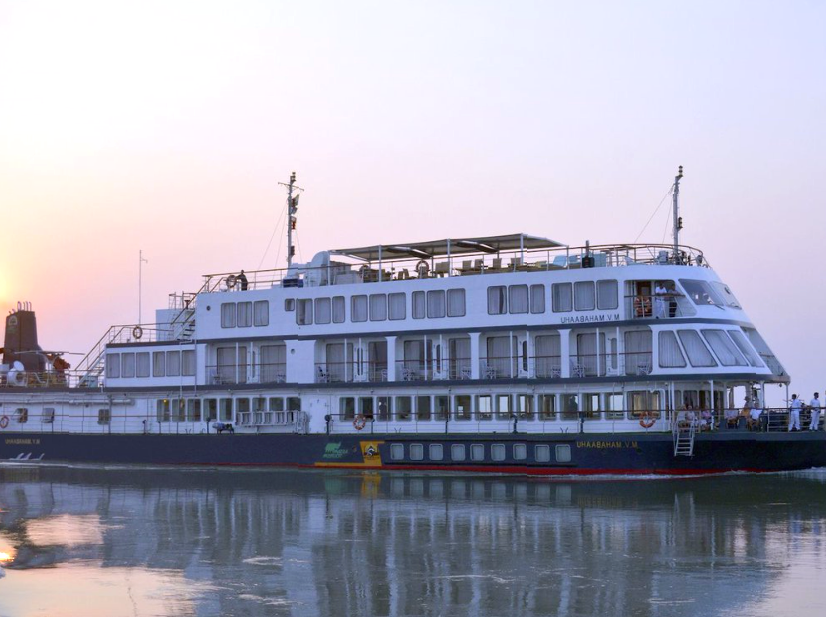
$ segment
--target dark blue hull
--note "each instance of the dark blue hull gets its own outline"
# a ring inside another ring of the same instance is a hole
[[[746,471],[761,472],[826,467],[826,436],[825,432],[773,433],[726,431],[696,435],[693,456],[675,456],[671,434],[566,434],[556,435],[500,434],[478,435],[454,434],[429,435],[377,434],[370,435],[214,434],[158,435],[27,433],[3,432],[0,436],[0,460],[118,464],[311,467],[404,470],[414,469],[543,475],[624,474],[692,474]]]

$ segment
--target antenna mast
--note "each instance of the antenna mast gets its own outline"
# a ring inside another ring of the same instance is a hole
[[[293,243],[293,233],[296,229],[297,219],[296,213],[297,213],[299,194],[293,196],[294,192],[304,190],[295,185],[296,179],[296,173],[292,171],[289,184],[279,182],[279,185],[287,187],[288,193],[287,224],[287,267],[291,267],[293,258],[295,255],[295,247]]]
[[[683,166],[679,166],[678,173],[675,179],[673,191],[673,255],[674,263],[680,263],[679,237],[679,233],[682,228],[682,220],[679,214],[679,183],[683,176]]]

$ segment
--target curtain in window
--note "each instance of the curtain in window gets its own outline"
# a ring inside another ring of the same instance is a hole
[[[345,298],[342,296],[337,296],[332,298],[332,319],[333,323],[345,323]]]
[[[658,344],[659,366],[666,368],[681,368],[686,366],[686,361],[679,347],[675,333],[667,331],[663,331],[658,334]]]
[[[120,378],[120,373],[121,363],[119,354],[107,354],[105,358],[106,373],[106,377],[113,378]]]
[[[600,310],[609,310],[618,308],[618,286],[616,280],[601,280],[597,282],[597,308]]]
[[[239,302],[237,306],[237,327],[252,327],[252,302]]]
[[[254,301],[254,326],[269,326],[269,302],[265,300],[263,301]]]
[[[150,377],[150,354],[147,352],[141,352],[136,354],[136,377]]]
[[[296,323],[299,325],[311,325],[313,322],[313,300],[309,299],[298,299],[296,306]]]
[[[135,377],[135,353],[122,353],[121,356],[122,363],[121,368],[121,376],[125,378],[131,378]]]
[[[425,293],[421,291],[417,291],[412,293],[412,317],[415,319],[423,319],[426,315],[426,308]]]
[[[540,378],[546,378],[551,377],[560,370],[560,366],[561,344],[560,335],[556,334],[552,335],[543,335],[535,337],[534,341],[535,349],[535,368],[536,376]]]
[[[447,315],[450,317],[458,317],[465,316],[466,312],[465,297],[465,289],[452,289],[447,291]]]
[[[368,318],[368,300],[366,295],[358,295],[352,297],[351,310],[351,322],[365,322]]]
[[[315,322],[317,324],[330,324],[332,315],[331,308],[331,298],[318,298],[314,300]]]
[[[418,377],[424,371],[425,365],[425,354],[424,341],[418,340],[404,341],[404,356],[403,371],[413,371],[410,374],[411,377]]]
[[[507,288],[504,286],[494,286],[488,288],[488,313],[493,315],[498,314],[503,314],[507,313]]]
[[[389,295],[389,320],[404,320],[406,317],[406,297],[404,293],[393,293]]]
[[[153,352],[153,377],[165,377],[165,352]]]
[[[688,356],[688,360],[692,367],[707,367],[718,366],[710,352],[703,342],[698,332],[691,330],[678,330],[678,336]]]
[[[264,345],[260,347],[259,359],[260,361],[259,372],[262,383],[266,383],[284,381],[286,377],[286,345],[282,344],[276,345]]]
[[[575,362],[584,372],[588,376],[597,376],[597,338],[596,333],[583,333],[577,335],[577,354]],[[600,346],[603,353],[605,352],[605,334],[600,332]],[[603,375],[605,368],[603,364]]]
[[[764,365],[759,356],[748,342],[742,332],[731,330],[726,331],[738,348],[747,359],[751,366],[758,367],[763,367]]]
[[[331,343],[326,345],[326,365],[327,377],[329,381],[350,381],[352,378],[352,367],[353,347],[352,343],[347,343],[346,356],[344,343]]]
[[[377,380],[382,378],[382,371],[386,371],[387,367],[387,341],[373,341],[368,343],[369,376],[371,380]]]
[[[552,306],[554,312],[567,312],[572,310],[572,287],[571,283],[558,283],[552,285]]]
[[[195,350],[183,350],[182,353],[182,374],[185,376],[195,376],[196,372]]]
[[[369,297],[370,321],[383,321],[387,319],[387,298],[386,294],[371,294]]]
[[[446,314],[445,290],[442,290],[427,291],[427,318],[443,318]]]
[[[545,312],[545,285],[530,285],[530,313],[535,314],[540,314]]]
[[[517,338],[507,336],[496,336],[487,338],[487,365],[488,369],[493,371],[493,375],[489,375],[497,378],[506,377],[512,377],[516,375],[516,364],[518,359]]]
[[[180,376],[180,351],[171,351],[166,353],[166,372],[167,376]],[[234,365],[234,358],[233,360],[233,367]]]
[[[236,303],[222,303],[221,308],[221,326],[224,328],[231,328],[236,326]]]
[[[576,282],[574,285],[574,304],[575,310],[581,311],[588,310],[594,310],[595,306],[595,296],[594,283],[591,281],[587,281],[583,282]]]
[[[235,381],[236,363],[236,352],[235,347],[219,347],[217,350],[217,376],[221,383],[231,383]],[[168,373],[173,364],[171,356],[174,352],[169,352],[167,357]]]
[[[527,285],[511,285],[509,288],[509,292],[510,314],[519,314],[528,313],[528,289]]]
[[[724,331],[717,329],[706,329],[701,332],[723,366],[748,366],[748,364],[743,356]]]
[[[470,353],[470,340],[467,336],[463,338],[453,338],[449,340],[450,368],[451,378],[456,379],[470,376],[470,366],[471,362]]]
[[[626,374],[633,375],[650,372],[651,366],[652,342],[652,335],[651,331],[631,331],[625,333],[625,354]]]

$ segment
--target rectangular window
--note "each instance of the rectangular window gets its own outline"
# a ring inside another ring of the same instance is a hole
[[[150,356],[149,352],[140,352],[136,354],[136,376],[140,378],[145,378],[150,376]]]
[[[153,377],[165,377],[165,352],[153,352]]]
[[[121,373],[121,363],[120,354],[114,354],[108,353],[105,358],[106,374],[106,378],[119,378]]]
[[[344,308],[346,303],[344,301],[344,296],[333,296],[333,305],[332,303],[333,311],[333,323],[344,323],[346,317]]]
[[[583,281],[574,283],[574,308],[578,311],[585,311],[594,310],[595,306],[595,292],[594,283],[591,281]]]
[[[427,292],[427,318],[443,318],[446,314],[446,307],[445,290],[435,290]]]
[[[121,353],[121,376],[124,378],[131,378],[135,377],[135,353]]]
[[[377,401],[378,421],[390,421],[392,416],[392,397],[377,397]]]
[[[675,333],[670,331],[661,331],[658,335],[658,346],[659,366],[665,368],[681,368],[686,366],[686,361],[679,347]]]
[[[507,287],[503,286],[493,286],[488,288],[488,314],[494,315],[507,313]]]
[[[221,328],[232,328],[236,327],[236,303],[221,303]]]
[[[538,412],[541,420],[546,421],[555,420],[555,394],[543,394],[538,396]]]
[[[530,285],[530,314],[541,314],[545,312],[545,286],[540,284],[538,285]]]
[[[295,299],[289,298],[291,299],[285,299],[284,304],[284,308],[285,312],[293,312],[295,309]]]
[[[404,460],[404,445],[396,443],[395,444],[391,444],[390,449],[390,456],[391,460]]]
[[[296,323],[299,325],[311,325],[313,322],[313,300],[309,299],[298,299],[296,306]]]
[[[484,444],[471,444],[470,448],[471,458],[472,461],[484,461],[485,458],[484,453]]]
[[[467,421],[471,420],[471,395],[456,395],[454,398],[455,419],[460,420]]]
[[[466,457],[466,449],[464,444],[453,444],[451,447],[451,459],[454,461],[464,461]]]
[[[493,401],[491,395],[478,395],[476,408],[477,412],[477,420],[490,420],[493,412]]]
[[[166,372],[167,376],[180,376],[180,351],[170,351],[166,353]]]
[[[371,294],[369,297],[369,315],[370,321],[385,321],[387,318],[387,299],[386,294]]]
[[[205,421],[210,422],[215,421],[217,418],[218,400],[210,398],[204,400],[204,407]]]
[[[449,406],[450,396],[438,395],[434,397],[434,406],[435,416],[438,421],[445,421],[449,419],[450,415],[450,404]]]
[[[43,413],[41,419],[42,423],[47,424],[53,424],[55,417],[55,409],[53,408],[47,407],[43,409]]]
[[[424,449],[422,444],[410,444],[409,449],[409,455],[411,460],[419,461],[423,460],[424,456]]]
[[[553,312],[568,312],[572,310],[572,287],[571,283],[557,283],[552,285],[552,306]]]
[[[106,425],[110,423],[111,417],[111,410],[108,408],[100,408],[98,411],[98,416],[97,423],[100,425]]]
[[[396,405],[396,419],[399,421],[407,421],[411,420],[412,406],[411,396],[398,396],[395,401]]]
[[[237,305],[237,327],[252,327],[252,302],[239,302]]]
[[[374,416],[374,399],[371,397],[359,397],[359,413],[363,416],[368,420],[372,420]]]
[[[355,398],[351,397],[343,397],[339,399],[339,412],[341,420],[346,421],[355,419]]]
[[[228,398],[221,398],[219,406],[219,420],[223,422],[228,422],[232,421],[232,413],[233,403],[232,399]]]
[[[201,422],[201,399],[187,399],[187,421],[192,422]]]
[[[703,342],[698,332],[691,330],[678,330],[678,336],[688,356],[688,359],[692,367],[709,367],[718,366],[710,352]]]
[[[491,460],[499,462],[504,461],[506,457],[506,449],[504,444],[491,444]]]
[[[314,300],[315,322],[317,324],[327,324],[331,323],[332,315],[331,302],[331,298],[318,298]]]
[[[429,444],[429,459],[432,461],[442,461],[444,457],[443,444]]]
[[[431,401],[430,396],[416,396],[416,409],[417,421],[427,421],[431,420]]]
[[[624,410],[623,397],[621,393],[608,393],[604,395],[604,405],[607,412],[605,417],[610,420],[621,420],[625,418]]]
[[[169,399],[159,399],[156,403],[156,420],[159,422],[169,422],[170,418],[170,403]]]
[[[618,308],[618,286],[616,280],[601,280],[597,282],[597,308],[600,310],[612,310]]]
[[[366,322],[368,318],[368,299],[366,295],[356,295],[351,297],[351,322]]]
[[[729,330],[727,332],[739,349],[746,357],[751,365],[755,367],[762,367],[763,364],[758,355],[746,339],[741,331]]]
[[[466,315],[466,308],[465,289],[452,289],[447,291],[447,313],[448,317],[461,317]]]
[[[513,411],[511,396],[510,394],[496,394],[496,417],[500,420],[509,420]]]
[[[521,419],[529,421],[534,419],[533,408],[533,404],[534,400],[532,395],[526,394],[518,394],[516,397],[516,411]]]
[[[406,317],[406,298],[404,293],[391,293],[389,296],[389,320],[404,320]]]
[[[716,329],[703,329],[702,334],[706,341],[710,346],[723,366],[749,366],[746,360],[724,330]]]
[[[524,314],[529,312],[529,302],[528,285],[511,285],[509,288],[509,308],[511,314]]]
[[[535,461],[539,463],[544,462],[550,462],[550,446],[546,445],[536,445],[534,457],[535,457]]]
[[[417,291],[412,293],[412,315],[413,319],[423,319],[426,315],[426,305],[425,292],[421,291]]]
[[[571,446],[568,444],[561,444],[555,446],[556,462],[561,463],[566,463],[571,462]]]
[[[196,372],[195,351],[193,350],[182,350],[182,375],[187,376],[195,376]]]
[[[263,326],[269,326],[269,303],[266,299],[262,301],[255,301],[253,306],[254,320],[254,326],[258,327]]]
[[[526,444],[513,444],[513,456],[514,460],[523,460],[527,459],[527,448]]]
[[[284,398],[282,397],[269,397],[269,411],[276,412],[281,412],[285,411]]]

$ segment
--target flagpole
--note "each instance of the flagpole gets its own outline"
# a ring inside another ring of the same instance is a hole
[[[138,301],[139,305],[139,312],[138,325],[142,324],[142,265],[144,262],[148,263],[148,260],[142,257],[142,250],[139,250],[139,297]]]

